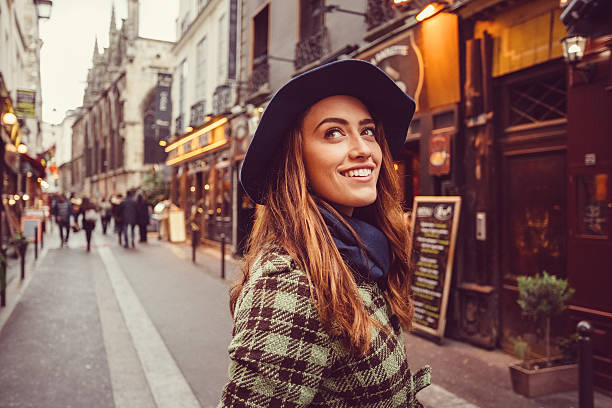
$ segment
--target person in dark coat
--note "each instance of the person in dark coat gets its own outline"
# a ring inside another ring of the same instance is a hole
[[[77,217],[81,216],[81,223],[82,227],[85,232],[86,236],[87,248],[87,252],[90,252],[90,248],[92,233],[95,227],[98,216],[97,209],[95,205],[86,197],[82,199],[82,200]]]
[[[140,193],[137,198],[137,212],[138,222],[140,237],[140,242],[147,242],[147,227],[149,223],[149,210],[148,203]]]
[[[109,201],[107,201],[105,197],[103,198],[100,204],[101,218],[103,234],[105,235],[109,224],[112,217],[112,206],[109,199]]]
[[[73,208],[71,202],[67,200],[63,194],[59,194],[53,211],[54,216],[59,228],[61,247],[68,243],[69,236],[70,230],[70,218],[74,216]]]
[[[134,233],[135,227],[138,221],[138,212],[136,200],[134,198],[134,190],[129,190],[125,199],[121,202],[120,207],[120,212],[123,223],[124,239],[124,247],[129,248],[130,242],[133,249],[135,247],[134,240]],[[131,235],[129,242],[128,240],[128,230],[130,231]]]
[[[121,214],[121,207],[120,209],[123,195],[119,194],[115,197],[111,198],[111,213],[114,220],[114,230],[118,235],[118,239],[119,245],[122,245],[123,225],[123,220]]]

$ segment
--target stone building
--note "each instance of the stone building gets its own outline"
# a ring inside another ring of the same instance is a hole
[[[141,186],[145,175],[150,172],[155,164],[163,160],[162,148],[155,139],[155,130],[151,116],[156,94],[158,74],[167,72],[170,66],[172,42],[143,38],[138,35],[138,0],[128,0],[128,18],[123,21],[120,28],[116,28],[114,8],[112,14],[109,31],[109,46],[100,52],[96,41],[93,52],[92,67],[89,71],[82,105],[73,126],[71,176],[72,180],[71,192],[87,195],[96,200],[115,194],[125,194],[127,190]]]

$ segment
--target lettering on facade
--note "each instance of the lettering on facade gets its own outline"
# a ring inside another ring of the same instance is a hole
[[[412,278],[412,286],[415,308],[414,323],[415,329],[423,331],[441,338],[444,333],[446,311],[450,286],[454,251],[460,208],[460,197],[433,197],[417,196],[414,202],[412,220],[412,258],[414,269],[414,274]]]

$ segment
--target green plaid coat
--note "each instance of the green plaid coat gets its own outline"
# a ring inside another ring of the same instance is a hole
[[[323,328],[311,297],[307,277],[287,255],[279,251],[272,251],[262,256],[254,265],[251,277],[242,290],[235,309],[233,338],[229,347],[231,361],[228,382],[223,391],[220,407],[422,407],[414,395],[430,383],[430,369],[428,365],[411,376],[399,327],[391,324],[390,312],[382,292],[375,283],[363,280],[357,281],[359,291],[369,313],[389,330],[390,335],[374,327],[370,350],[366,356],[352,356],[338,338],[331,337]]]

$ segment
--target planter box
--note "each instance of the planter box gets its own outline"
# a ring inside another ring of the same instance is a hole
[[[518,363],[509,367],[513,390],[517,393],[529,397],[533,397],[574,390],[578,390],[578,365],[575,364],[555,366],[529,370],[521,367]]]

